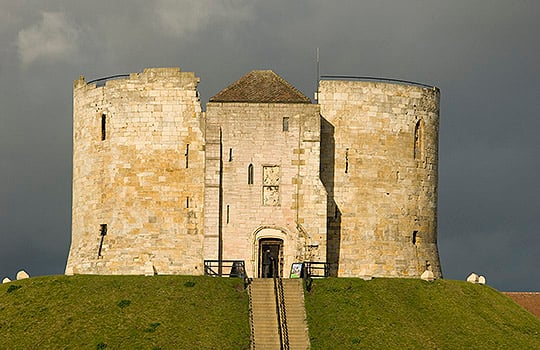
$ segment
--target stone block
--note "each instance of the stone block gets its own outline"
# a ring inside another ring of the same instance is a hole
[[[23,270],[22,270],[18,271],[18,272],[16,276],[16,279],[19,280],[26,279],[30,277],[28,273]]]
[[[479,279],[479,277],[476,273],[472,273],[467,277],[466,281],[472,283],[478,283]]]
[[[432,271],[428,270],[425,270],[420,277],[423,280],[427,281],[431,281],[435,280],[435,277]]]

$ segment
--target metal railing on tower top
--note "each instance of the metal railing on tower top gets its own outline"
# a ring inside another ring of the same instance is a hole
[[[129,78],[130,76],[130,74],[117,74],[119,75],[114,75],[100,78],[89,81],[87,84],[96,83],[96,85],[97,87],[102,86],[104,86],[107,81],[111,80]]]
[[[413,85],[433,89],[437,88],[432,85],[411,81],[398,79],[387,78],[381,77],[359,76],[337,75],[323,75],[319,77],[322,80],[348,80],[365,81],[382,82],[399,83],[397,84]]]

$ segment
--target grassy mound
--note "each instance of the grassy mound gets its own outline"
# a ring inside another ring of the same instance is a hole
[[[433,282],[411,279],[376,279],[369,281],[342,278],[336,279],[315,280],[311,292],[306,292],[305,298],[312,349],[496,349],[540,349],[540,321],[502,294],[489,287],[459,281],[439,280]]]
[[[53,276],[33,278],[0,285],[0,349],[249,349],[248,297],[240,279],[181,276]],[[410,279],[375,279],[370,281],[343,279],[314,280],[312,292],[306,292],[305,297],[312,349],[540,349],[540,321],[502,294],[488,287],[457,281],[438,280],[432,283]]]
[[[33,278],[0,285],[0,349],[219,349],[249,349],[248,297],[240,279],[236,279],[184,276],[54,276]]]

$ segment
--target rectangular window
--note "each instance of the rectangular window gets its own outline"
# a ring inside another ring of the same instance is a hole
[[[289,117],[283,117],[283,131],[288,131],[289,129]]]
[[[279,206],[280,204],[279,188],[280,178],[280,166],[263,166],[263,205],[268,206]]]

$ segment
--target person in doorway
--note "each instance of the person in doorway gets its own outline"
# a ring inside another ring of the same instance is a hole
[[[272,276],[272,258],[271,253],[269,249],[267,249],[263,254],[263,278],[271,278]]]
[[[278,277],[275,274],[276,269],[275,258],[272,256],[270,256],[270,276],[268,276],[272,278],[274,277]]]

